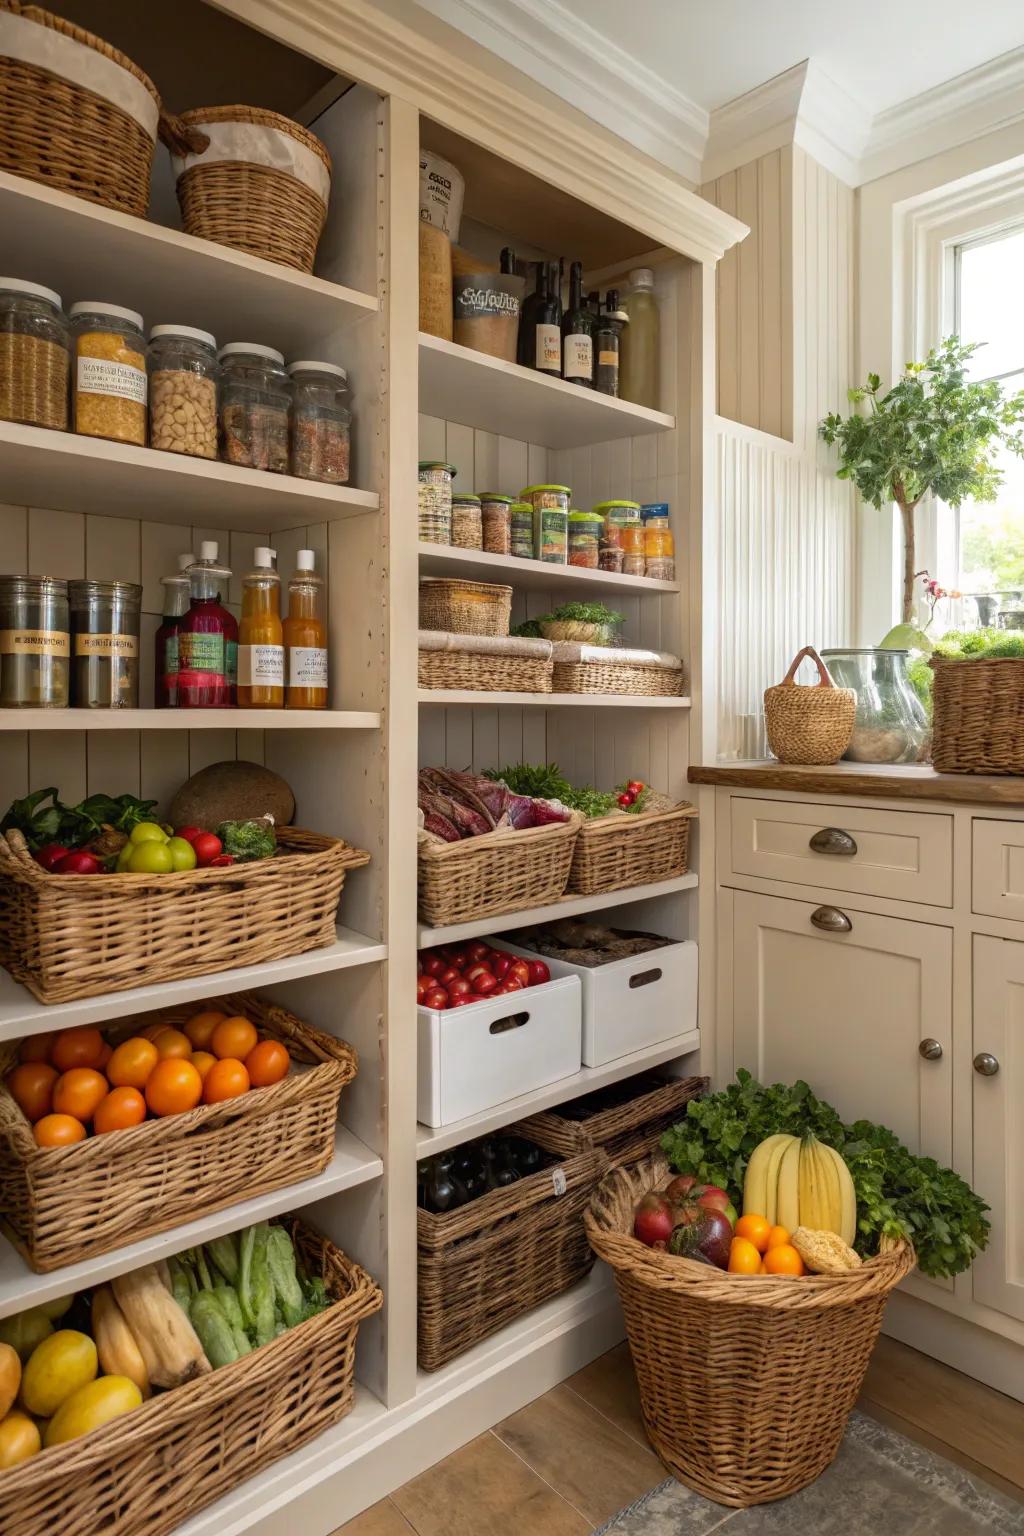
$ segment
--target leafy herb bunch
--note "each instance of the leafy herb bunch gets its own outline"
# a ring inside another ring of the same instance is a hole
[[[0,822],[0,831],[5,832],[14,829],[21,831],[30,850],[36,851],[47,843],[59,843],[70,848],[79,847],[109,828],[127,835],[137,823],[151,819],[157,800],[141,800],[129,794],[113,797],[95,793],[71,808],[59,800],[57,787],[48,787],[13,802]]]

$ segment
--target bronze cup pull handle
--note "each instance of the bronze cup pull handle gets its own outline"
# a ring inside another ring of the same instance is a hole
[[[838,934],[852,931],[852,923],[850,918],[838,908],[831,906],[825,905],[819,907],[812,912],[810,920],[813,925],[823,932]]]
[[[837,856],[855,856],[859,850],[856,840],[844,830],[833,827],[819,829],[809,840],[809,848],[819,854]]]

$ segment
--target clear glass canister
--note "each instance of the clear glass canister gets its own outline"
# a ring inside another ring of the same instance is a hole
[[[0,419],[65,431],[68,425],[69,334],[58,294],[49,288],[15,278],[0,278]]]
[[[520,493],[520,501],[529,503],[535,511],[551,508],[561,510],[567,515],[570,509],[572,492],[568,486],[552,484],[545,484],[526,487]]]
[[[287,473],[289,465],[289,415],[291,389],[282,354],[272,348],[255,343],[233,342],[221,348],[218,357],[221,367],[220,458],[228,463],[275,473]]]
[[[908,650],[875,649],[825,649],[820,653],[837,687],[853,688],[858,696],[852,742],[844,755],[847,760],[880,763],[899,763],[917,761],[928,738],[928,723],[923,707],[907,674]]]
[[[453,546],[471,549],[482,549],[482,517],[481,498],[472,493],[452,493],[452,504],[451,542]]]
[[[645,537],[642,525],[637,521],[619,525],[619,532],[623,557],[622,574],[642,576],[646,574],[645,553]]]
[[[568,563],[574,566],[598,570],[599,564],[600,539],[604,524],[604,518],[598,513],[573,510],[568,513]]]
[[[450,545],[452,536],[452,481],[457,472],[454,466],[440,461],[421,461],[418,466],[418,536],[420,541],[439,544]]]
[[[621,574],[623,565],[623,552],[619,528],[610,528],[606,526],[600,540],[599,551],[599,567],[603,572]]]
[[[186,326],[158,325],[150,331],[150,445],[154,448],[212,460],[217,458],[217,400],[219,372],[215,338],[211,333]]]
[[[46,577],[13,575],[0,577],[0,708],[61,708],[68,706],[70,651],[68,589],[66,581]]]
[[[533,525],[533,507],[529,502],[523,501],[511,502],[509,509],[510,533],[510,554],[515,558],[534,559]]]
[[[69,311],[73,341],[74,369],[73,379],[74,432],[144,447],[147,439],[147,359],[142,316],[135,311],[101,301],[83,301],[73,304]]]
[[[512,498],[498,493],[488,492],[480,492],[482,520],[482,547],[486,552],[501,555],[508,555],[512,552],[511,545],[511,514]]]
[[[347,484],[350,473],[350,442],[351,414],[345,403],[349,394],[346,369],[335,364],[303,359],[289,365],[287,371],[292,383],[291,448],[291,472],[298,477],[333,484]]]
[[[92,709],[137,708],[139,701],[139,646],[142,587],[134,583],[115,581],[74,580],[68,583],[72,636],[73,665],[72,676],[72,702],[75,707]]]
[[[624,526],[634,523],[639,523],[641,518],[640,504],[629,500],[616,499],[601,502],[594,505],[593,512],[602,516],[608,525],[617,526]]]

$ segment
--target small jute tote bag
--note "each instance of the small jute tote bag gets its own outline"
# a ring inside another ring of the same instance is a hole
[[[770,687],[764,691],[765,722],[769,749],[780,762],[799,765],[832,765],[839,761],[850,744],[854,727],[857,696],[854,690],[837,687],[817,651],[809,645],[798,652],[781,684]],[[818,670],[819,682],[808,686],[797,685],[793,679],[804,658],[810,658]]]

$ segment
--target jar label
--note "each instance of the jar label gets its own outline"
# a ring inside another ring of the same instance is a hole
[[[147,398],[147,376],[145,371],[126,364],[93,357],[79,356],[77,360],[77,389],[79,393],[91,393],[117,397],[145,405]]]
[[[558,325],[538,324],[536,328],[535,351],[536,368],[540,370],[561,373],[561,333]]]
[[[68,657],[70,653],[70,638],[68,633],[61,631],[22,629],[0,630],[0,655],[44,655]]]
[[[237,653],[238,684],[245,686],[261,685],[283,687],[284,681],[284,646],[272,644],[240,644]]]
[[[593,373],[593,342],[591,337],[583,334],[569,334],[564,339],[564,375],[566,379],[580,379],[591,380]]]
[[[288,653],[288,683],[290,687],[326,688],[328,684],[328,654],[326,648],[304,647],[292,646]]]
[[[238,641],[227,639],[225,643],[225,680],[227,684],[233,686],[237,684],[238,666]]]
[[[76,656],[103,656],[125,658],[135,658],[138,654],[138,640],[136,636],[124,634],[76,634],[75,638],[74,651]]]
[[[186,673],[203,674],[213,674],[218,681],[223,681],[225,674],[225,639],[222,633],[201,632],[197,633],[185,632],[179,634],[178,641],[180,682],[184,685]],[[186,680],[194,684],[202,679],[190,678]]]

